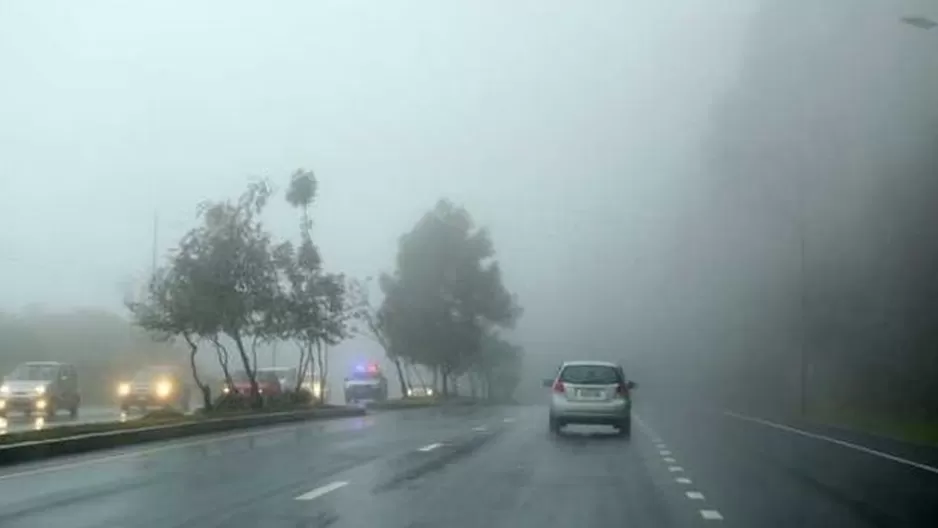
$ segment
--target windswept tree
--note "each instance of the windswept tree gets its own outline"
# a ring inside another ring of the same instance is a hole
[[[209,385],[204,382],[199,374],[196,358],[199,348],[200,342],[217,334],[218,322],[211,307],[210,299],[200,298],[200,293],[188,278],[177,273],[174,265],[156,271],[148,286],[145,300],[128,300],[127,305],[134,317],[135,324],[148,331],[158,341],[168,341],[182,337],[189,349],[189,360],[192,376],[202,395],[204,408],[210,409],[212,405]]]
[[[494,327],[512,327],[521,312],[512,294],[505,288],[488,230],[476,228],[468,211],[442,199],[400,240],[395,274],[382,277],[382,287],[385,297],[381,309],[386,315],[385,332],[395,351],[405,354],[416,362],[438,370],[442,378],[442,395],[448,394],[448,380],[467,371],[479,363],[482,340],[487,330]]]
[[[323,270],[321,254],[311,238],[312,223],[310,209],[316,195],[317,183],[313,172],[300,169],[293,173],[286,195],[287,203],[301,210],[300,243],[296,249],[289,243],[285,243],[277,248],[275,260],[281,277],[280,282],[286,286],[281,297],[278,324],[280,334],[297,342],[300,350],[299,375],[296,390],[310,369],[318,375],[324,385],[327,373],[327,362],[325,355],[328,347],[336,344],[346,337],[348,316],[345,298],[345,278],[340,274],[327,273]],[[319,396],[326,395],[324,389]]]
[[[401,394],[405,397],[409,394],[407,379],[404,372],[403,358],[400,353],[395,352],[386,330],[389,315],[384,306],[375,306],[371,300],[370,293],[371,277],[363,281],[351,281],[349,285],[349,301],[352,317],[354,321],[354,332],[372,340],[382,348],[387,358],[394,364],[398,378]]]
[[[259,217],[271,192],[265,181],[250,185],[237,201],[206,202],[200,206],[199,217],[202,223],[188,232],[183,238],[167,269],[158,274],[150,288],[148,301],[131,307],[140,325],[148,329],[182,336],[190,346],[193,369],[198,339],[210,340],[216,347],[222,347],[219,336],[227,336],[235,345],[245,371],[248,375],[255,404],[260,404],[255,375],[256,362],[250,357],[247,343],[256,344],[267,337],[269,314],[279,294],[276,269],[272,256],[270,235],[266,232]]]

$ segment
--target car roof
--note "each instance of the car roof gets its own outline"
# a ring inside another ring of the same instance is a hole
[[[577,361],[568,361],[563,363],[561,367],[574,366],[603,366],[615,368],[619,368],[621,366],[612,362],[607,361],[593,360],[581,360]]]
[[[30,362],[25,362],[24,365],[39,366],[62,366],[67,364],[59,362],[51,361],[32,361]]]

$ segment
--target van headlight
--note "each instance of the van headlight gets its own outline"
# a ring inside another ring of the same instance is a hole
[[[46,391],[46,386],[44,385],[40,385],[35,387],[35,392],[39,395],[44,395]]]
[[[117,391],[119,396],[123,397],[129,395],[131,390],[131,387],[129,383],[121,383],[118,385],[118,389]]]
[[[10,389],[8,385],[4,384],[0,386],[0,394],[4,394],[5,395],[10,393]]]
[[[166,398],[172,393],[173,387],[172,383],[168,381],[161,381],[156,384],[156,394],[158,398]]]

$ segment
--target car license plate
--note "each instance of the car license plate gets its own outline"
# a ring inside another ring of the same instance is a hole
[[[601,397],[601,391],[595,390],[590,390],[579,390],[577,395],[583,398],[597,398]]]

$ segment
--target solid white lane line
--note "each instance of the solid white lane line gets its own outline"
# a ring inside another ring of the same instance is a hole
[[[669,456],[673,453],[671,451],[665,450],[661,450],[660,453],[663,456]]]
[[[314,489],[304,494],[297,496],[294,500],[305,501],[312,500],[348,485],[348,482],[342,481],[338,481]]]
[[[805,431],[781,424],[724,410],[725,415],[742,420],[748,421],[817,440],[824,441],[902,464],[917,468],[934,474],[938,474],[938,468],[910,460],[862,446],[841,440]]]
[[[692,483],[691,479],[683,477],[680,477],[675,479],[677,483],[688,485]]]
[[[473,431],[479,432],[483,432],[487,430],[487,427],[485,426],[478,426],[473,428]]]
[[[428,452],[438,448],[442,446],[442,444],[440,443],[433,443],[422,447],[417,450],[423,452]]]
[[[704,500],[704,496],[701,492],[693,491],[689,491],[685,493],[688,498],[694,500]]]
[[[670,472],[682,472],[684,471],[682,467],[678,466],[670,466],[669,469]]]
[[[674,463],[677,461],[673,458],[669,457],[665,457],[663,460],[667,463]]]
[[[718,510],[700,510],[701,517],[706,520],[723,520],[723,517]]]

